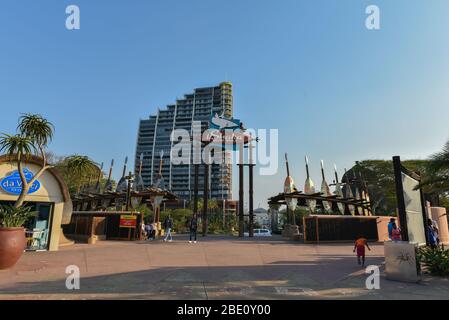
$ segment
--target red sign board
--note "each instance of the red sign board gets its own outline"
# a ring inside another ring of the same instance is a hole
[[[120,228],[136,228],[137,224],[137,216],[129,215],[120,215]]]

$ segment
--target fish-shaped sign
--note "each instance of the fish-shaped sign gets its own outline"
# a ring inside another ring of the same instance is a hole
[[[216,112],[215,114],[210,120],[212,129],[216,129],[220,130],[225,129],[235,129],[240,127],[240,120],[236,119],[227,119],[223,117],[225,116],[219,116]]]

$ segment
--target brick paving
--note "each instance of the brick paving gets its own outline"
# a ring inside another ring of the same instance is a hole
[[[126,242],[104,241],[94,245],[80,244],[63,248],[57,252],[47,252],[25,253],[17,265],[13,269],[0,271],[0,299],[449,299],[449,279],[425,276],[420,284],[409,284],[386,280],[382,272],[380,290],[369,290],[365,288],[366,276],[363,269],[357,265],[352,249],[352,244],[337,244],[307,245],[285,240],[276,236],[268,239],[240,239],[232,237],[214,236],[199,239],[197,244],[189,244],[186,236],[178,235],[170,244],[160,240],[152,242]],[[66,290],[65,283],[67,275],[65,271],[68,265],[78,265],[81,276],[81,290]],[[372,244],[372,251],[368,252],[367,264],[383,266],[383,244]]]

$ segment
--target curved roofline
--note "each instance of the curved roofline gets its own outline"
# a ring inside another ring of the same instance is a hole
[[[57,170],[53,168],[48,168],[50,169],[45,170],[52,174],[53,177],[55,178],[59,185],[60,189],[62,192],[64,202],[66,202],[70,199],[70,195],[67,186],[64,181],[64,180],[61,175]],[[0,155],[0,164],[5,163],[17,163],[17,155],[9,156],[11,155]],[[32,155],[23,163],[28,163],[33,164],[38,166],[42,166],[43,160],[42,158],[34,155]]]

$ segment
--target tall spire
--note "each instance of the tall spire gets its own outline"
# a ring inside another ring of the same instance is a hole
[[[335,193],[338,197],[343,198],[345,198],[344,197],[340,181],[339,180],[337,168],[337,167],[334,163],[335,182]],[[341,203],[338,202],[337,205],[340,212],[343,216],[345,213],[345,205]]]
[[[286,168],[287,170],[287,176],[290,176],[290,173],[289,166],[287,153],[285,153]]]
[[[310,177],[309,170],[309,161],[307,156],[305,156],[306,169],[307,179],[311,178]]]
[[[114,159],[111,160],[111,162],[108,177],[107,182],[106,182],[104,191],[112,191],[112,175],[114,163]]]
[[[309,167],[309,163],[307,155],[306,157],[305,155],[306,171],[307,176],[304,188],[304,193],[307,194],[314,194],[316,193],[314,184],[311,178],[310,179]],[[315,211],[316,207],[316,200],[307,200],[307,205],[312,213]]]
[[[321,192],[324,196],[328,197],[332,196],[330,189],[325,177],[324,170],[324,163],[322,159],[320,163],[321,165],[322,181],[321,188]],[[325,211],[330,213],[332,206],[330,202],[328,201],[322,201],[323,207],[323,208]]]

